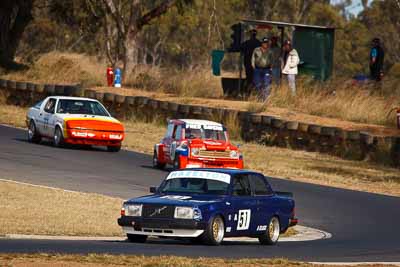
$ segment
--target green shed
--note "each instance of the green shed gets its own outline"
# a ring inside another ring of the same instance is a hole
[[[281,22],[257,20],[242,20],[243,28],[253,27],[258,28],[269,28],[276,27],[281,31],[281,42],[282,44],[285,37],[285,28],[291,28],[293,46],[298,51],[301,61],[299,68],[300,73],[311,75],[318,80],[326,80],[331,76],[333,68],[334,38],[335,32],[335,28],[329,27]]]

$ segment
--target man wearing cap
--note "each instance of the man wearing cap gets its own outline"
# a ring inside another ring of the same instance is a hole
[[[272,55],[269,49],[269,39],[265,37],[261,41],[261,46],[255,49],[252,55],[252,59],[251,63],[254,70],[254,82],[255,86],[261,97],[265,101],[268,97],[270,92],[271,74]]]
[[[284,43],[283,48],[284,53],[283,56],[283,66],[282,73],[286,75],[288,80],[288,84],[291,91],[292,95],[296,95],[296,85],[295,80],[298,73],[298,67],[297,67],[300,62],[300,60],[299,56],[297,52],[292,46],[292,44],[290,40],[286,40]]]
[[[380,39],[375,37],[372,41],[372,47],[370,53],[370,65],[369,63],[370,69],[370,73],[371,79],[376,81],[380,81],[383,75],[383,73],[384,51],[381,46],[380,43]]]
[[[253,80],[253,69],[251,64],[251,60],[254,49],[261,46],[261,42],[257,39],[257,30],[255,29],[251,29],[250,32],[251,35],[249,39],[245,41],[242,45],[241,50],[243,54],[244,60],[244,64],[246,75],[246,83],[248,90],[251,86],[252,88]]]

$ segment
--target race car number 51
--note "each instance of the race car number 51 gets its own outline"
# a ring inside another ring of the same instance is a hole
[[[251,215],[251,210],[249,209],[245,210],[239,210],[238,217],[238,221],[237,230],[246,230],[249,228]]]

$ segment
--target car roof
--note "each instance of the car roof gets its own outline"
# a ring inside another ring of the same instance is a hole
[[[223,127],[224,126],[220,123],[219,123],[212,121],[207,120],[191,119],[177,119],[177,121],[180,121],[186,124],[203,125],[215,126],[219,126]]]
[[[231,175],[242,174],[254,173],[261,174],[261,173],[249,170],[243,169],[236,169],[218,168],[190,168],[188,169],[175,170],[178,171],[203,171],[214,172],[223,173]]]
[[[48,98],[64,99],[69,100],[81,100],[94,101],[98,102],[98,100],[90,98],[80,97],[63,96],[62,96],[49,96]]]

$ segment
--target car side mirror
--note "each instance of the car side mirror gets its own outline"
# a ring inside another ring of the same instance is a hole
[[[157,187],[150,187],[150,191],[149,189],[150,193],[156,193],[157,191]]]

